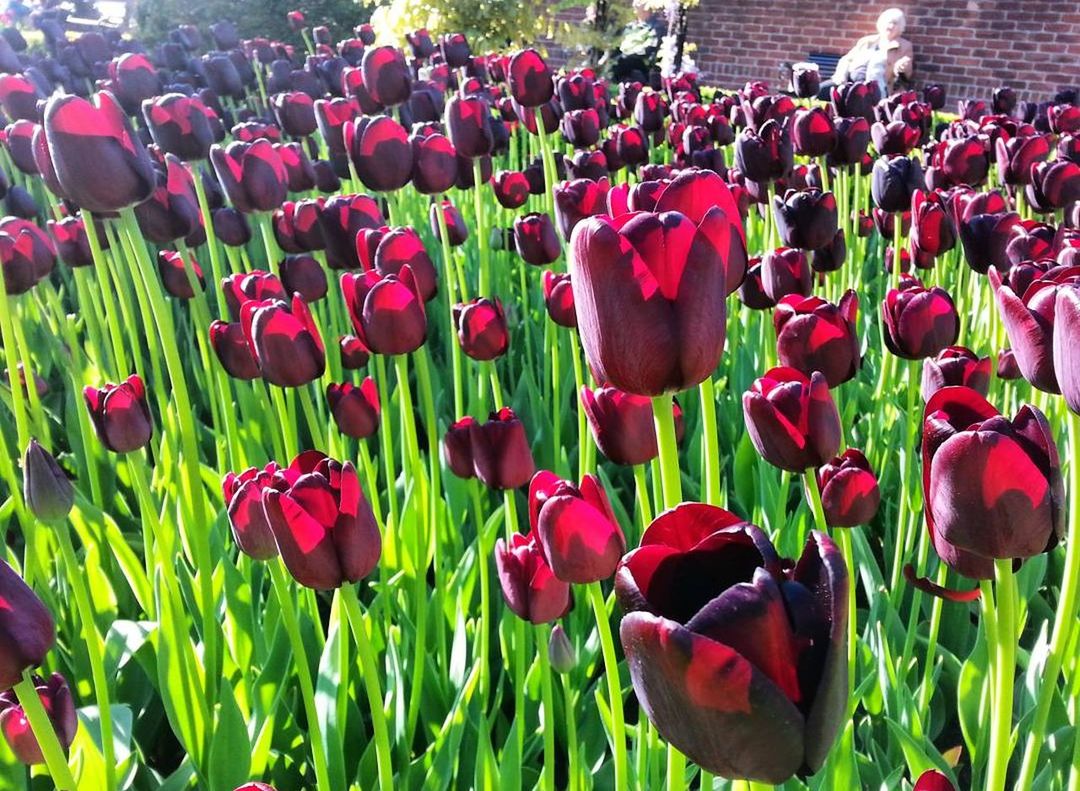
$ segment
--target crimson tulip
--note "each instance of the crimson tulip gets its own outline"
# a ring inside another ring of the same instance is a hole
[[[403,103],[409,98],[412,87],[412,77],[403,53],[395,46],[385,45],[366,49],[364,53],[361,68],[363,84],[374,101],[385,107],[392,107]]]
[[[378,390],[373,379],[367,376],[358,388],[348,382],[341,384],[327,384],[326,397],[336,424],[343,434],[358,439],[363,439],[373,435],[379,427],[380,419],[380,404]]]
[[[32,679],[34,690],[39,698],[62,749],[67,751],[76,736],[78,721],[74,702],[66,679],[58,673],[53,673],[47,680],[35,675]],[[0,732],[18,761],[27,765],[44,764],[45,760],[38,741],[34,734],[24,710],[13,689],[0,694]]]
[[[557,273],[550,270],[545,270],[543,276],[543,294],[546,308],[549,316],[555,324],[568,328],[575,329],[577,325],[577,321],[571,279],[571,275],[564,273]]]
[[[772,369],[753,383],[750,390],[743,394],[743,411],[748,433],[754,446],[766,461],[786,471],[800,473],[807,469],[821,466],[838,453],[842,432],[839,415],[824,376],[816,370],[808,376],[793,368],[779,367]]]
[[[812,289],[812,271],[806,256],[801,250],[785,247],[781,247],[767,252],[760,261],[760,279],[763,291],[774,304],[786,296],[793,295],[809,296]]]
[[[833,193],[812,189],[796,191],[789,189],[783,196],[775,195],[772,202],[773,215],[783,243],[788,247],[815,250],[825,247],[831,242],[837,231],[837,204]]]
[[[239,474],[228,472],[221,483],[231,530],[235,541],[239,549],[254,560],[265,560],[277,556],[278,551],[275,539],[264,510],[264,493],[267,488],[284,489],[284,484],[279,475],[280,467],[273,460],[263,468],[252,467]]]
[[[414,351],[422,345],[426,337],[427,323],[423,299],[415,276],[409,266],[405,264],[398,273],[381,276],[374,271],[342,274],[340,281],[349,315],[357,336],[369,350],[377,354],[406,354]]]
[[[255,270],[249,273],[230,275],[222,279],[222,289],[229,314],[235,321],[239,321],[243,304],[248,301],[285,300],[287,296],[279,278],[271,273],[261,270]]]
[[[781,299],[774,313],[773,321],[777,336],[777,355],[781,365],[793,368],[807,375],[820,370],[831,389],[855,377],[861,364],[856,326],[858,307],[858,297],[854,291],[848,290],[836,305],[816,296],[789,295]]]
[[[515,489],[524,485],[530,480],[535,470],[535,465],[523,423],[509,407],[504,407],[497,412],[491,413],[487,422],[483,423],[472,421],[463,425],[461,420],[451,428],[460,429],[468,426],[468,446],[475,476],[488,487],[494,489]]]
[[[462,349],[467,356],[478,361],[488,361],[496,359],[506,353],[509,346],[509,338],[506,320],[501,301],[497,299],[477,298],[468,303],[453,305],[452,318],[457,330],[458,339]]]
[[[413,165],[412,148],[405,128],[386,114],[372,117],[364,115],[344,127],[343,136],[344,143],[361,181],[369,189],[379,192],[389,192],[402,188],[410,180]]]
[[[281,387],[298,387],[321,377],[325,370],[325,347],[309,308],[299,294],[294,294],[290,302],[282,300],[247,301],[240,309],[240,321],[246,339],[264,379],[271,384]]]
[[[526,108],[538,107],[550,101],[554,93],[554,83],[551,71],[541,55],[533,48],[518,51],[510,58],[507,74],[510,91],[514,101]]]
[[[907,275],[902,275],[899,288],[891,289],[882,304],[882,315],[885,329],[884,340],[889,351],[901,358],[913,360],[934,356],[947,347],[955,344],[959,334],[959,317],[954,303],[948,292],[939,287],[925,288],[918,279]]]
[[[821,107],[798,108],[791,119],[791,135],[794,152],[802,156],[820,157],[832,152],[837,143],[838,135],[835,123]]]
[[[867,524],[875,517],[880,503],[880,492],[878,480],[863,453],[855,448],[849,448],[817,470],[817,479],[826,523],[833,527],[852,527]]]
[[[225,147],[214,145],[210,152],[210,159],[222,188],[235,209],[247,213],[277,209],[284,201],[287,193],[288,175],[279,153],[268,140],[260,139],[251,143],[233,142]]]
[[[935,392],[947,386],[963,386],[974,390],[983,396],[988,395],[991,371],[991,361],[989,357],[980,357],[972,351],[962,346],[949,346],[933,357],[929,357],[924,360],[922,372],[921,392],[924,402],[928,402]]]
[[[585,179],[578,179],[564,182],[554,188],[555,218],[563,240],[569,242],[574,228],[582,221],[589,217],[605,214],[606,208],[606,198],[609,187],[607,179],[596,181]]]
[[[253,380],[260,376],[259,365],[248,344],[240,322],[228,323],[221,321],[213,321],[209,328],[209,333],[211,345],[223,367],[230,376],[242,380]]]
[[[140,377],[133,374],[120,384],[107,383],[100,388],[85,387],[83,393],[85,402],[97,435],[106,448],[117,453],[126,453],[144,447],[149,443],[153,428],[144,386]]]
[[[515,249],[525,262],[534,266],[544,266],[557,260],[561,253],[561,245],[548,213],[529,213],[516,218],[513,227]]]
[[[547,623],[562,617],[571,607],[570,585],[557,578],[545,559],[535,534],[513,533],[507,541],[500,537],[495,544],[495,558],[497,573],[504,598],[511,611],[520,618],[535,624]]]

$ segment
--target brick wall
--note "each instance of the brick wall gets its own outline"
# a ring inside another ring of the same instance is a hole
[[[1021,99],[1042,100],[1064,87],[1080,87],[1080,0],[916,0],[894,3],[908,15],[905,35],[913,44],[917,83],[937,82],[946,86],[950,104],[961,98],[988,98],[994,88],[1006,84],[1016,89]],[[887,6],[851,0],[702,0],[690,11],[689,40],[698,46],[694,55],[705,83],[733,89],[752,79],[766,79],[775,89],[779,62],[804,60],[811,51],[844,53],[859,37],[874,32],[877,15]]]

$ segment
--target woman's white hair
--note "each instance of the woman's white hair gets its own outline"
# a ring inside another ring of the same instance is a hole
[[[877,27],[880,32],[890,21],[895,21],[902,35],[906,27],[906,16],[902,9],[895,7],[887,9],[880,14],[877,21]]]

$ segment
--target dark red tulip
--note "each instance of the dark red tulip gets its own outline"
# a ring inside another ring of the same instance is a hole
[[[457,153],[449,139],[441,134],[435,134],[420,136],[414,133],[409,139],[412,147],[412,182],[417,191],[426,195],[433,195],[445,192],[454,186],[458,174]]]
[[[278,125],[286,133],[295,137],[305,137],[315,132],[317,126],[313,98],[304,92],[298,91],[287,91],[274,94],[270,98],[270,104]]]
[[[1030,182],[1026,185],[1025,194],[1030,205],[1034,210],[1045,213],[1065,207],[1080,200],[1080,164],[1066,160],[1059,159],[1048,162],[1038,162],[1032,166]]]
[[[756,132],[748,128],[740,132],[735,142],[735,165],[747,179],[757,182],[771,182],[786,175],[793,165],[793,151],[791,139],[787,127],[771,119],[763,124]]]
[[[516,209],[522,206],[528,199],[530,193],[528,181],[524,173],[517,171],[510,171],[504,170],[496,173],[492,185],[495,196],[501,206],[508,209]]]
[[[149,443],[153,430],[151,417],[142,380],[138,375],[132,375],[120,384],[107,383],[100,388],[85,387],[83,393],[85,402],[99,439],[108,450],[118,453],[125,453],[142,448]]]
[[[458,153],[457,158],[457,166],[458,170],[455,185],[458,189],[466,190],[473,189],[476,185],[473,163],[480,162],[480,185],[489,184],[493,174],[493,165],[491,156],[486,155],[473,160]]]
[[[474,422],[469,425],[469,445],[476,477],[491,489],[516,489],[529,482],[535,470],[535,465],[523,423],[508,406],[491,413],[487,422],[483,423]]]
[[[275,144],[274,147],[280,158],[286,173],[286,181],[288,192],[305,193],[315,188],[315,175],[313,166],[302,145],[297,142]]]
[[[956,241],[956,232],[945,203],[939,193],[916,190],[912,196],[911,229],[911,244],[914,249],[929,256],[937,256],[952,249]]]
[[[439,36],[439,48],[445,62],[451,69],[457,69],[467,66],[471,57],[471,50],[465,35],[461,33],[452,33]]]
[[[367,365],[370,355],[370,351],[359,338],[352,335],[344,335],[339,337],[339,348],[342,366],[345,370],[357,370]]]
[[[564,182],[554,188],[555,210],[556,220],[564,241],[570,242],[571,234],[577,224],[588,217],[604,214],[606,210],[606,198],[609,187],[607,180],[595,181],[587,179],[579,179]]]
[[[864,117],[841,117],[836,120],[836,145],[829,157],[829,163],[842,166],[859,164],[866,154],[871,138],[870,122]]]
[[[1050,152],[1050,139],[1044,135],[1032,135],[1024,137],[1016,137],[1009,139],[998,138],[995,144],[995,151],[999,180],[1010,185],[1026,184],[1030,182],[1032,166],[1047,159]]]
[[[328,266],[335,269],[355,269],[361,267],[356,252],[356,236],[363,229],[378,228],[386,224],[380,209],[374,198],[363,194],[335,195],[327,200],[320,211],[319,220],[326,245]]]
[[[281,387],[298,387],[321,377],[325,369],[325,347],[309,309],[302,298],[297,294],[292,297],[291,303],[282,300],[248,301],[240,309],[240,321],[246,338],[264,379],[271,384]]]
[[[313,256],[306,254],[286,255],[280,265],[280,278],[287,293],[298,293],[305,302],[310,303],[320,300],[326,296],[328,288],[326,275],[320,263]]]
[[[0,264],[6,293],[12,296],[25,293],[50,274],[55,264],[56,251],[50,238],[34,224],[20,218],[8,217],[0,223]]]
[[[377,354],[406,354],[417,350],[425,340],[427,325],[423,299],[411,268],[405,265],[398,274],[381,276],[374,271],[342,274],[341,285],[349,315],[357,336],[369,350]]]
[[[246,143],[253,143],[259,140],[266,140],[273,143],[281,142],[281,131],[276,125],[257,121],[250,121],[233,126],[231,132],[235,140]]]
[[[94,263],[91,250],[82,217],[73,216],[57,221],[48,221],[48,228],[56,247],[58,255],[65,264],[72,268],[90,266]]]
[[[346,96],[355,99],[362,114],[375,115],[384,112],[386,108],[373,97],[363,82],[363,69],[358,67],[347,67],[342,70],[341,79],[342,93]]]
[[[260,376],[259,366],[247,342],[240,322],[228,323],[221,321],[213,321],[209,328],[209,333],[211,344],[222,366],[230,376],[243,380],[253,380]]]
[[[488,361],[496,359],[506,353],[509,346],[509,338],[506,319],[499,299],[477,298],[468,303],[454,305],[452,312],[452,316],[461,348],[468,357],[481,361]]]
[[[473,461],[471,431],[471,427],[479,423],[470,416],[465,416],[451,425],[444,436],[442,444],[443,457],[453,473],[459,478],[468,479],[472,478],[476,475]]]
[[[956,791],[955,787],[945,774],[937,770],[929,769],[922,773],[916,782],[913,791]]]
[[[326,396],[331,412],[339,429],[343,434],[358,439],[363,439],[373,435],[379,427],[380,419],[380,404],[378,390],[373,379],[367,376],[359,387],[349,383],[327,385]]]
[[[164,245],[181,238],[186,238],[202,228],[202,219],[191,172],[174,154],[165,154],[165,168],[157,170],[155,190],[149,199],[134,208],[136,219],[144,237],[155,244]]]
[[[490,108],[486,100],[476,97],[453,96],[447,103],[445,113],[445,123],[449,137],[459,155],[472,159],[492,154],[493,143]]]
[[[162,150],[188,161],[205,159],[215,139],[213,120],[216,116],[200,99],[177,93],[170,93],[163,96],[148,100],[142,104],[142,112],[154,141]]]
[[[272,461],[263,468],[252,467],[239,474],[228,472],[222,482],[222,488],[231,530],[235,541],[239,549],[254,560],[266,560],[278,556],[278,550],[274,536],[266,517],[263,498],[267,489],[283,490],[286,485],[280,474],[280,467]]]
[[[825,377],[816,370],[808,377],[794,368],[779,367],[772,369],[755,381],[749,390],[743,394],[743,411],[748,433],[754,446],[765,460],[781,469],[796,473],[812,467],[819,467],[838,453],[842,431],[839,416]]]
[[[760,279],[763,291],[774,304],[789,294],[808,296],[812,289],[812,271],[806,256],[801,250],[785,247],[781,247],[767,252],[762,258],[760,264]]]
[[[934,83],[924,84],[923,91],[923,100],[935,110],[939,110],[944,107],[946,99],[946,92],[944,86]]]
[[[558,273],[545,269],[543,276],[543,292],[545,304],[548,314],[554,323],[560,326],[573,329],[577,328],[577,322],[570,274]]]
[[[412,149],[406,130],[390,116],[381,115],[375,117],[361,116],[344,128],[343,139],[361,181],[371,190],[382,192],[395,191],[408,183],[412,173]]]
[[[0,135],[0,137],[11,158],[12,162],[20,172],[29,176],[39,176],[39,167],[36,161],[33,140],[40,126],[36,123],[26,120],[19,120],[7,126]]]
[[[593,108],[586,108],[567,112],[561,119],[560,126],[563,135],[568,142],[576,148],[585,148],[593,146],[598,142],[600,129],[597,111]]]
[[[399,105],[408,99],[412,89],[412,77],[403,53],[396,47],[388,45],[368,48],[364,53],[362,63],[363,84],[374,101],[386,107]]]
[[[695,386],[714,371],[724,348],[727,283],[727,256],[734,227],[722,210],[713,208],[697,224],[678,211],[658,213],[639,212],[614,219],[604,216],[585,219],[573,233],[569,261],[580,332],[588,361],[597,378],[634,394],[654,396]],[[715,322],[686,322],[685,316],[713,315]]]
[[[427,28],[421,28],[411,33],[408,33],[406,37],[411,48],[415,58],[422,60],[429,58],[436,50],[435,45]]]
[[[773,321],[777,336],[777,354],[781,365],[793,368],[808,376],[814,371],[821,371],[831,389],[856,376],[861,363],[856,325],[859,299],[853,290],[847,290],[837,306],[816,296],[789,295],[781,299],[774,313]]]
[[[32,677],[34,688],[42,704],[62,749],[68,751],[76,734],[78,721],[74,702],[66,680],[58,673],[54,673],[46,680],[36,675]],[[28,719],[14,691],[10,690],[0,694],[0,732],[18,761],[27,765],[44,764],[45,760],[38,741],[32,730]]]
[[[513,533],[509,539],[509,543],[502,538],[497,539],[494,550],[497,573],[504,598],[511,611],[520,618],[535,624],[549,623],[563,616],[570,608],[570,586],[556,577],[545,559],[535,534]]]
[[[1025,404],[1011,421],[1002,415],[973,389],[948,386],[936,393],[925,406],[923,433],[923,481],[927,523],[935,547],[942,559],[961,574],[978,579],[993,577],[993,560],[1031,557],[1053,549],[1063,533],[1064,495],[1057,449],[1045,416],[1036,408]]]
[[[545,213],[529,213],[516,218],[513,225],[515,249],[526,263],[536,266],[544,266],[557,260],[561,253],[561,246],[549,216]]]
[[[817,479],[827,525],[833,527],[852,527],[869,524],[876,514],[880,503],[880,492],[877,478],[862,452],[852,447],[817,470]]]
[[[325,203],[321,198],[317,200],[287,201],[273,212],[273,227],[275,238],[279,246],[287,253],[301,253],[324,249],[326,245],[320,220],[320,216]]]
[[[632,169],[648,161],[648,141],[644,133],[638,127],[614,127],[610,133],[619,160]]]
[[[284,479],[284,486],[264,488],[263,499],[265,513],[286,567],[297,582],[306,587],[328,590],[361,580],[376,568],[381,552],[381,538],[376,520],[361,487],[355,468],[350,462],[340,463],[316,451],[308,451],[296,457],[290,466],[276,474]]]
[[[551,71],[541,55],[534,49],[525,49],[515,53],[510,59],[507,72],[510,91],[515,102],[526,108],[538,107],[550,101],[554,93],[554,83]]]
[[[837,130],[833,121],[821,107],[799,108],[795,112],[790,123],[791,135],[794,152],[803,156],[820,157],[833,151],[837,142]]]
[[[464,244],[468,237],[468,229],[460,212],[449,199],[433,203],[429,208],[429,222],[436,239],[441,242],[442,236],[437,213],[441,211],[447,227],[447,234],[449,238],[449,242],[452,247]]]
[[[410,227],[400,227],[375,230],[364,230],[357,233],[358,256],[365,269],[371,268],[381,276],[390,275],[399,275],[403,267],[408,266],[411,270],[422,298],[427,302],[434,298],[437,292],[437,274],[433,263],[417,231]],[[374,244],[374,249],[371,253],[370,261],[366,262],[359,248],[362,239],[367,240],[369,245]]]
[[[662,95],[651,90],[643,90],[637,94],[634,105],[633,120],[643,131],[650,134],[662,129],[666,112],[666,107]]]
[[[924,402],[928,402],[936,391],[949,386],[961,386],[970,388],[985,397],[989,390],[991,370],[991,361],[989,357],[980,357],[966,347],[958,346],[950,346],[941,351],[937,356],[924,359],[922,373],[921,392]]]
[[[24,670],[43,664],[47,654],[55,643],[55,629],[52,617],[42,602],[4,559],[0,558],[0,598],[7,606],[0,608],[0,683],[0,689],[7,690],[20,681]]]
[[[834,86],[831,91],[831,98],[834,114],[841,117],[861,116],[869,122],[873,121],[873,109],[880,99],[880,90],[877,82],[872,80],[861,82],[851,82]]]
[[[1010,381],[1016,380],[1022,378],[1022,374],[1016,361],[1015,355],[1011,349],[1007,348],[999,351],[997,360],[996,375],[999,379]]]
[[[871,126],[871,139],[879,154],[885,156],[898,155],[907,156],[919,143],[922,135],[921,129],[905,122],[897,120],[888,123],[876,122]]]
[[[1050,130],[1056,134],[1074,134],[1080,132],[1080,106],[1062,103],[1052,105],[1047,108],[1047,114]]]
[[[132,128],[131,123],[114,97],[106,91],[95,95],[95,104],[74,95],[58,95],[49,100],[44,113],[44,133],[48,146],[50,159],[64,193],[82,208],[97,213],[109,213],[138,204],[147,199],[154,190],[155,174],[152,160]]]
[[[591,71],[580,70],[559,78],[556,83],[560,103],[565,111],[576,110],[594,106],[595,102],[595,93]]]
[[[783,196],[775,195],[772,202],[772,210],[782,242],[788,247],[807,249],[819,249],[830,243],[837,231],[837,206],[835,196],[830,192],[822,192],[816,189],[798,191],[788,190]]]
[[[0,105],[7,116],[17,120],[38,121],[40,117],[37,105],[42,97],[34,82],[23,74],[15,73],[0,74]]]
[[[844,647],[847,614],[848,574],[838,548],[828,536],[813,530],[800,559],[794,565],[784,564],[762,530],[715,506],[687,502],[658,516],[643,534],[641,545],[622,560],[615,577],[615,593],[624,613],[620,635],[636,696],[661,735],[704,769],[727,778],[747,778],[779,785],[798,772],[814,772],[822,766],[845,717],[847,674]]]
[[[1057,150],[1057,155],[1059,159],[1071,161],[1080,165],[1080,133],[1076,133],[1069,135],[1062,135],[1058,141]]]
[[[251,239],[251,231],[244,214],[231,207],[221,207],[212,211],[212,221],[215,232],[219,241],[226,245],[233,247],[244,247]]]
[[[1044,260],[1053,261],[1055,234],[1054,228],[1048,225],[1031,220],[1023,220],[1018,224],[1012,226],[1005,250],[1005,255],[1008,262],[1012,267],[1023,264]]]
[[[931,161],[932,167],[940,169],[950,185],[977,186],[985,182],[990,166],[989,152],[986,143],[978,137],[972,136],[967,138],[946,140],[936,149]]]
[[[567,159],[568,178],[579,179],[598,180],[607,177],[610,170],[606,156],[602,150],[580,150],[575,152],[573,156]]]
[[[347,151],[344,142],[344,127],[352,122],[359,116],[361,111],[357,102],[353,97],[346,98],[318,99],[314,102],[314,113],[317,126],[323,139],[327,143],[328,152],[333,155],[344,155]]]
[[[821,75],[818,65],[813,63],[804,62],[794,64],[792,68],[791,81],[791,89],[798,98],[815,98],[819,92],[821,81]]]
[[[605,457],[616,464],[629,465],[645,464],[658,456],[651,400],[647,397],[635,395],[610,387],[601,387],[593,391],[583,386],[580,393],[581,403],[587,417],[592,435],[598,447]],[[676,401],[674,408],[676,435],[680,442],[684,431],[682,411]]]
[[[279,153],[268,140],[260,139],[252,143],[234,142],[225,147],[214,145],[210,152],[210,158],[221,186],[235,209],[242,212],[273,211],[285,201],[288,183],[288,175]]]
[[[985,274],[991,268],[1003,271],[1008,268],[1007,246],[1012,234],[1013,228],[1020,223],[1020,216],[1014,212],[1004,212],[969,216],[959,222],[959,233],[967,263],[976,273]]]
[[[1062,394],[1069,408],[1075,413],[1080,414],[1080,364],[1076,360],[1077,355],[1075,343],[1080,336],[1080,291],[1077,287],[1077,279],[1070,279],[1069,284],[1057,289],[1054,314],[1052,342],[1055,374]],[[1031,286],[1029,292],[1036,287]]]
[[[951,296],[941,287],[925,288],[917,278],[902,275],[899,288],[889,290],[882,304],[882,313],[885,331],[884,337],[887,348],[894,354],[904,359],[915,360],[933,356],[955,343],[959,333],[959,317]]]
[[[284,301],[288,297],[278,277],[264,270],[255,270],[249,273],[229,275],[222,279],[222,289],[229,314],[234,321],[239,321],[243,304],[249,301]]]
[[[819,273],[837,271],[844,265],[847,255],[846,239],[844,229],[840,228],[836,232],[829,244],[814,251],[811,263],[813,271]]]
[[[558,579],[571,584],[587,584],[611,577],[626,549],[625,538],[616,520],[606,493],[598,480],[593,475],[586,475],[579,486],[559,478],[554,473],[544,470],[536,473],[530,482],[529,495],[530,532],[537,536],[545,558]]]
[[[158,271],[165,291],[174,298],[186,300],[194,298],[195,293],[187,273],[184,260],[179,252],[170,250],[163,250],[158,253],[157,260]],[[199,287],[200,293],[205,287],[205,280],[201,268],[194,258],[190,258],[189,263]]]
[[[902,212],[910,209],[914,191],[925,187],[922,168],[917,160],[902,156],[880,157],[874,164],[871,180],[871,193],[876,206],[886,212]]]

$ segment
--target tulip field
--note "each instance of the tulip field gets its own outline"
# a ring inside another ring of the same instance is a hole
[[[350,791],[729,789],[733,791],[1058,791],[1080,789],[1080,360],[1080,107],[1073,96],[1020,102],[1012,87],[958,102],[937,85],[882,97],[875,82],[840,85],[822,102],[816,72],[795,71],[791,84],[722,90],[686,74],[617,84],[593,69],[553,68],[537,48],[478,53],[461,33],[417,31],[399,42],[364,23],[343,41],[291,11],[292,43],[238,37],[234,25],[178,26],[164,42],[68,31],[45,12],[32,48],[15,28],[0,31],[0,198],[0,718],[0,791]]]

